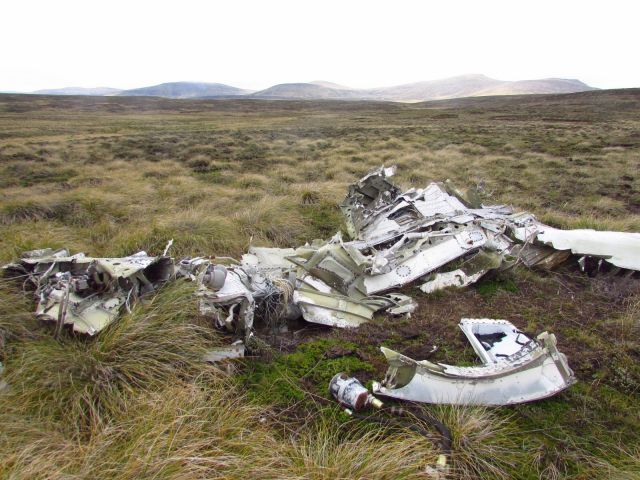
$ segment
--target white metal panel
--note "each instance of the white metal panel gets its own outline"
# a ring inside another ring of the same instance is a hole
[[[635,270],[640,270],[640,233],[615,232],[611,231],[597,231],[588,229],[568,230],[561,230],[541,224],[537,236],[538,240],[558,250],[570,250],[574,254],[601,257],[617,267]]]
[[[401,286],[421,277],[447,263],[461,256],[471,249],[481,247],[486,241],[486,237],[481,230],[473,230],[460,233],[421,251],[400,264],[390,272],[379,275],[364,277],[364,285],[367,294],[373,294]]]

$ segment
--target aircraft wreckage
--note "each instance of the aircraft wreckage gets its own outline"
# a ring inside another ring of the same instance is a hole
[[[490,405],[510,405],[549,397],[570,386],[576,381],[565,356],[557,350],[555,336],[546,332],[537,336],[533,341],[508,321],[487,319],[462,319],[459,326],[482,361],[483,366],[459,367],[443,364],[435,364],[425,360],[417,361],[384,347],[380,348],[390,364],[384,382],[372,384],[374,393],[399,399],[432,403]]]
[[[471,284],[491,270],[512,268],[516,264],[549,269],[573,258],[590,274],[604,269],[615,272],[640,271],[640,234],[586,230],[561,230],[542,224],[530,213],[515,212],[505,205],[483,205],[476,191],[460,191],[448,181],[402,191],[390,181],[396,168],[378,168],[350,186],[340,207],[345,217],[348,239],[338,233],[327,241],[316,240],[298,248],[273,248],[251,247],[239,261],[222,257],[187,258],[175,261],[165,254],[153,258],[142,252],[123,258],[94,258],[48,249],[26,252],[20,260],[4,267],[8,274],[25,278],[35,287],[36,315],[43,320],[71,326],[77,332],[94,335],[115,320],[120,312],[141,296],[176,278],[185,278],[196,282],[200,311],[219,327],[251,337],[255,316],[271,321],[302,317],[305,321],[341,328],[353,328],[371,320],[377,311],[395,315],[410,315],[418,305],[409,297],[393,291],[414,282],[426,294],[448,287],[461,287]],[[492,347],[478,346],[475,336],[462,328],[485,364],[480,367],[457,367],[414,360],[384,348],[383,352],[391,364],[387,380],[378,386],[381,394],[419,401],[474,402],[486,404],[527,401],[553,394],[574,382],[565,358],[556,349],[554,336],[544,333],[535,340],[527,338],[521,349],[493,358]],[[502,331],[503,346],[521,344]],[[490,322],[475,324],[480,330],[497,326]],[[236,344],[229,355],[239,356],[242,348]],[[512,392],[506,396],[496,390],[498,384]],[[435,397],[433,389],[438,389],[440,397]]]

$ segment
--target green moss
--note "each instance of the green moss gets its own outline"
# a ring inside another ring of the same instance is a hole
[[[373,372],[373,367],[359,358],[354,353],[357,345],[337,340],[322,339],[300,345],[295,352],[278,356],[268,363],[261,359],[249,362],[245,372],[239,377],[241,382],[247,387],[248,395],[252,398],[266,404],[289,405],[297,402],[311,399],[309,394],[326,396],[329,382],[336,373],[343,372],[354,374],[358,372]],[[340,356],[330,353],[339,350]]]
[[[511,293],[515,293],[518,292],[518,288],[513,279],[505,277],[497,276],[496,277],[482,280],[476,284],[476,288],[479,294],[485,298],[490,298],[497,294],[500,290]]]

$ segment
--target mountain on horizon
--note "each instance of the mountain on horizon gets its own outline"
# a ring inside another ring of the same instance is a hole
[[[487,91],[509,82],[500,81],[480,74],[470,74],[446,78],[412,83],[395,86],[371,89],[367,90],[372,97],[383,100],[388,100],[393,99],[397,101],[410,102],[430,100],[476,96],[481,92]]]
[[[287,83],[276,85],[249,95],[255,98],[290,99],[355,99],[363,97],[360,91],[354,90],[348,90],[329,87],[315,83]],[[326,84],[330,82],[322,82]]]
[[[156,96],[179,99],[224,96],[232,96],[245,95],[251,93],[251,91],[219,83],[187,82],[170,82],[152,86],[121,91],[118,95],[123,96]]]
[[[104,87],[95,89],[76,87],[38,91],[33,93],[56,95],[108,95],[131,96],[152,96],[181,99],[240,97],[250,98],[286,100],[321,100],[325,99],[342,100],[368,100],[406,102],[416,102],[470,97],[502,95],[544,94],[572,93],[593,90],[598,90],[576,79],[549,78],[545,79],[512,81],[502,81],[479,74],[471,74],[393,86],[368,89],[356,89],[331,82],[319,80],[306,83],[282,83],[256,92],[218,83],[186,82],[171,82],[147,87],[125,90],[112,89]]]
[[[121,92],[121,89],[106,87],[96,87],[92,88],[78,87],[66,87],[64,88],[38,90],[30,93],[36,94],[49,95],[70,95],[93,96],[106,96],[115,95]]]
[[[329,82],[319,81],[308,83],[280,84],[251,94],[255,98],[300,99],[348,99],[411,102],[479,96],[527,94],[562,93],[571,93],[595,89],[578,80],[568,79],[549,79],[514,81],[501,81],[479,74],[468,74],[459,76],[387,87],[368,89],[362,89],[338,88],[341,86]]]
[[[507,82],[492,88],[486,91],[480,92],[478,96],[501,95],[536,94],[563,93],[573,93],[583,91],[597,90],[597,88],[591,87],[580,80],[574,79],[548,78],[547,79],[531,80],[526,80]]]
[[[310,81],[309,83],[320,86],[334,89],[343,90],[357,90],[357,89],[343,85],[332,82],[321,80]]]

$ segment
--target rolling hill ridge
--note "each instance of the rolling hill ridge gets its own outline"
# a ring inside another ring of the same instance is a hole
[[[148,87],[126,90],[119,92],[118,95],[125,96],[157,96],[169,98],[199,98],[221,96],[228,96],[245,95],[251,93],[250,91],[219,83],[183,82],[170,82]]]
[[[502,81],[478,74],[472,74],[447,78],[372,89],[357,89],[321,80],[310,82],[278,84],[256,92],[220,83],[182,82],[171,82],[147,87],[125,90],[105,88],[85,89],[78,87],[50,90],[40,90],[32,93],[63,95],[83,95],[154,96],[179,99],[196,98],[215,98],[238,97],[268,99],[317,100],[328,99],[351,100],[370,100],[404,102],[416,102],[481,96],[537,94],[554,94],[582,92],[596,89],[576,79],[549,78],[545,79],[513,81]]]

